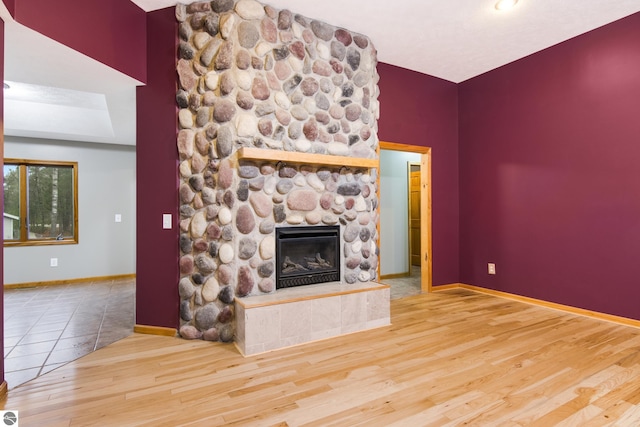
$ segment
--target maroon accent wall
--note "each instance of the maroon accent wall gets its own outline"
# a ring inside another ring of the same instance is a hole
[[[461,282],[635,319],[640,318],[640,172],[640,18],[639,13],[459,84],[460,122],[460,238]],[[487,275],[487,262],[496,262],[497,275]]]
[[[142,82],[146,82],[146,59],[145,55],[146,45],[145,20],[146,13],[129,0],[88,1],[84,0],[3,0],[16,21],[84,54],[97,60]]]
[[[176,80],[177,25],[174,8],[169,8],[147,13],[147,86],[137,88],[137,190],[136,203],[137,207],[136,292],[136,324],[177,328],[179,323],[178,266],[179,255],[178,250],[178,154],[176,146],[177,131]],[[169,230],[162,229],[162,216],[165,212],[173,215],[173,228]]]
[[[379,84],[380,92],[379,100],[381,112],[378,124],[378,135],[380,140],[384,141],[428,147],[432,147],[432,199],[433,285],[459,282],[459,257],[458,160],[458,120],[457,85],[451,82],[384,63],[379,63],[377,68],[380,78]]]
[[[16,0],[2,0],[5,5],[6,6],[9,13],[13,16],[15,15],[15,4]]]

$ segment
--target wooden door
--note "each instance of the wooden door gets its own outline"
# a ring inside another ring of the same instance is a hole
[[[421,227],[420,192],[421,186],[420,184],[421,174],[420,170],[414,171],[413,166],[410,173],[409,204],[409,226],[410,248],[410,259],[411,265],[417,266],[421,266]]]

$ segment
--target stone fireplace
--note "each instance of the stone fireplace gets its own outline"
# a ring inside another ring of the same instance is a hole
[[[373,282],[377,275],[378,260],[377,235],[378,212],[377,181],[378,159],[377,119],[379,113],[375,47],[366,36],[250,0],[216,0],[175,6],[179,27],[177,72],[178,140],[180,187],[180,335],[185,338],[228,342],[235,339],[243,353],[250,354],[310,340],[388,324],[388,288]],[[316,250],[301,240],[298,247],[310,252],[298,260],[289,255],[290,268],[282,269],[277,236],[289,237],[292,230],[306,238],[321,226],[336,234],[339,257],[327,249]],[[293,268],[319,267],[326,283],[277,289],[283,274],[289,283],[305,280],[306,273],[291,273]],[[285,316],[290,312],[310,322],[296,333],[268,330],[271,320]],[[336,315],[345,322],[334,325]],[[311,306],[301,303],[316,300]]]

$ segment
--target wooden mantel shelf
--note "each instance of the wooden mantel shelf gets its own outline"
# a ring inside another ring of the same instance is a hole
[[[340,166],[370,168],[379,168],[379,160],[375,159],[330,155],[305,153],[246,147],[242,147],[236,153],[238,160],[253,160],[279,162],[295,164],[304,164],[328,166]]]

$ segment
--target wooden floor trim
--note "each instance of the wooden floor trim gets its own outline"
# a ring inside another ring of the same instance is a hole
[[[8,386],[6,381],[3,381],[0,385],[0,401],[6,399],[8,392]]]
[[[177,329],[173,328],[163,327],[157,326],[145,325],[136,324],[134,327],[134,332],[142,334],[153,335],[166,336],[173,337],[177,336]]]
[[[4,289],[17,289],[38,287],[45,286],[55,286],[86,283],[97,281],[120,280],[136,279],[136,273],[133,274],[112,275],[104,276],[99,276],[89,277],[70,279],[50,281],[27,282],[11,284],[4,284]]]
[[[436,292],[439,291],[459,288],[481,293],[534,305],[553,309],[569,313],[583,316],[595,319],[611,322],[622,325],[640,328],[640,320],[633,319],[609,314],[580,308],[533,298],[490,289],[462,283],[453,283],[451,284],[441,285],[432,287],[432,291]]]
[[[410,271],[408,271],[406,272],[398,273],[383,275],[380,276],[380,280],[393,279],[399,278],[403,278],[410,277],[411,274]]]

